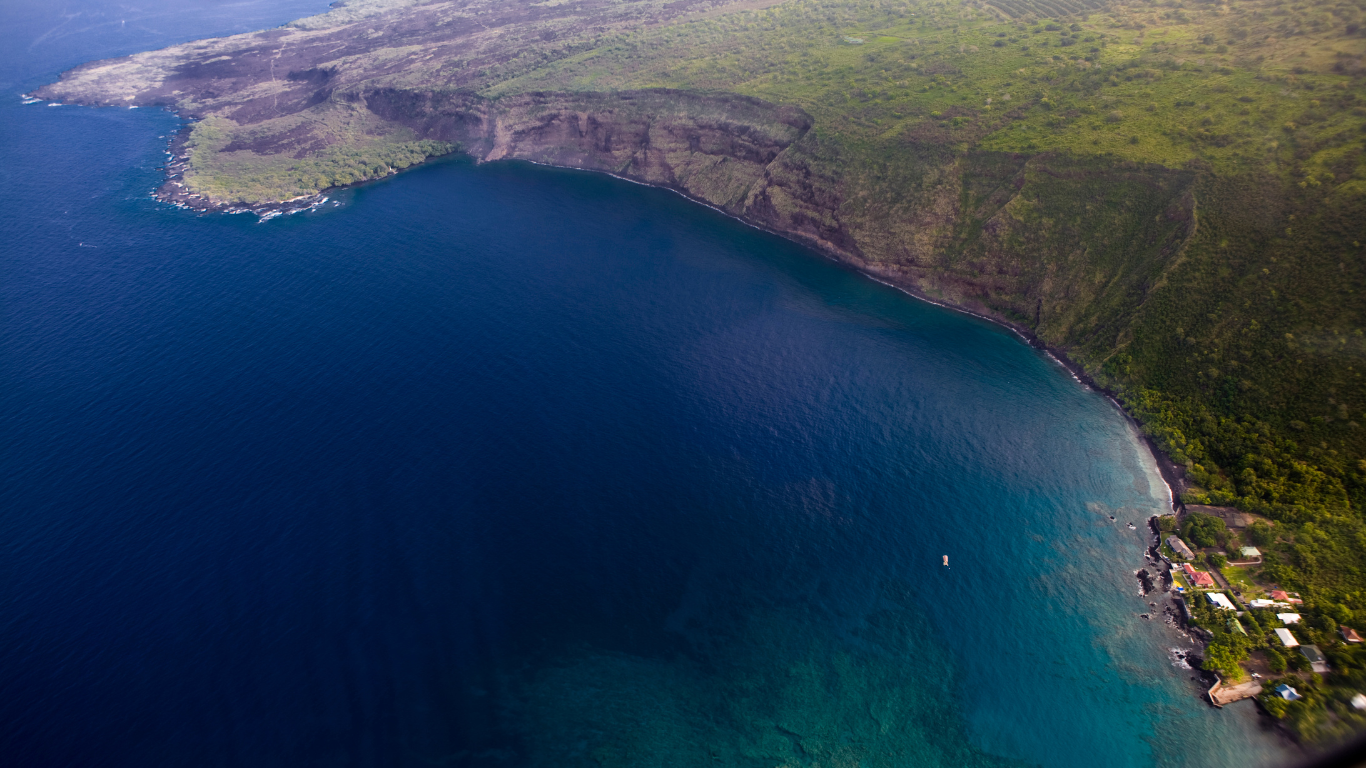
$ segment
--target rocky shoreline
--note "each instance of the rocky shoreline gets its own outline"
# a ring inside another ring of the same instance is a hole
[[[1146,565],[1135,574],[1140,584],[1140,592],[1146,600],[1154,595],[1168,598],[1164,606],[1150,599],[1147,606],[1155,610],[1148,614],[1140,614],[1141,618],[1152,620],[1155,614],[1160,615],[1163,622],[1194,647],[1190,649],[1171,648],[1169,652],[1173,663],[1192,672],[1191,681],[1201,686],[1200,698],[1215,707],[1208,695],[1208,690],[1220,681],[1212,672],[1201,669],[1205,642],[1208,638],[1204,636],[1203,630],[1189,625],[1189,614],[1182,598],[1171,593],[1172,582],[1171,565],[1160,553],[1161,533],[1158,516],[1152,516],[1147,522],[1152,542],[1145,552]]]
[[[184,174],[189,169],[190,151],[188,140],[190,123],[186,122],[174,135],[167,151],[170,159],[163,168],[166,180],[152,193],[156,199],[179,208],[203,213],[256,214],[262,222],[276,217],[315,209],[328,202],[329,196],[323,192],[286,201],[254,204],[218,202],[190,190],[183,182]]]
[[[1165,606],[1155,601],[1148,601],[1149,608],[1161,609],[1160,614],[1164,623],[1193,647],[1186,649],[1174,647],[1169,650],[1169,656],[1173,664],[1188,672],[1200,700],[1212,708],[1227,706],[1216,701],[1212,694],[1222,685],[1222,680],[1214,673],[1201,668],[1206,645],[1213,635],[1198,627],[1192,627],[1189,622],[1189,611],[1182,598],[1171,593],[1173,565],[1160,554],[1162,538],[1158,515],[1147,520],[1151,543],[1145,552],[1146,566],[1135,573],[1145,600],[1154,594],[1168,597]],[[1255,699],[1250,711],[1261,729],[1276,732],[1284,748],[1306,757],[1312,753],[1289,732],[1280,721],[1269,715]],[[1140,614],[1141,618],[1151,620],[1157,618],[1151,614]]]

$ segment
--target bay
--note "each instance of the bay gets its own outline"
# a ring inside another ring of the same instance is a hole
[[[0,115],[0,537],[0,754],[21,765],[1261,765],[1289,757],[1243,704],[1213,711],[1169,652],[1184,641],[1154,620],[1132,574],[1143,565],[1143,519],[1166,508],[1167,492],[1132,428],[1112,405],[1003,329],[909,297],[672,194],[590,174],[507,163],[444,161],[339,195],[320,210],[260,223],[252,216],[194,215],[150,200],[176,119],[160,111],[21,106],[17,94],[82,61],[218,33],[263,27],[320,10],[317,3],[23,4],[6,8],[0,79],[10,84]]]

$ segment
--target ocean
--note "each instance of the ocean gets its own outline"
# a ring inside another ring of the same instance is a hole
[[[275,24],[325,9],[323,2],[15,2],[0,8],[0,586],[0,764],[19,766],[1263,766],[1293,757],[1244,702],[1215,711],[1171,651],[1191,647],[1138,594],[1148,516],[1168,509],[1168,492],[1134,430],[1112,404],[1002,327],[920,301],[675,195],[599,175],[506,162],[480,166],[452,158],[336,195],[318,210],[270,220],[177,210],[150,199],[178,119],[162,111],[20,105],[19,94],[86,60]]]

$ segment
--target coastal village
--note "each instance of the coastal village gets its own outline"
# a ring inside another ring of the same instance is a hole
[[[1352,616],[1334,604],[1303,600],[1300,594],[1274,582],[1276,550],[1285,546],[1273,520],[1227,507],[1183,505],[1177,513],[1151,518],[1150,524],[1156,539],[1148,554],[1158,573],[1137,572],[1145,594],[1165,592],[1172,598],[1171,618],[1204,644],[1203,656],[1191,655],[1190,666],[1203,670],[1211,685],[1205,694],[1213,707],[1254,697],[1261,709],[1298,736],[1311,728],[1318,733],[1348,732],[1366,724],[1366,648],[1362,631],[1344,622]]]

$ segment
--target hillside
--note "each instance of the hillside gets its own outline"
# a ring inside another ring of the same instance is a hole
[[[481,161],[514,157],[600,170],[672,188],[798,240],[913,291],[1013,323],[1066,355],[1121,401],[1185,474],[1187,502],[1240,507],[1276,522],[1255,587],[1277,585],[1304,593],[1305,613],[1328,638],[1339,623],[1366,628],[1366,389],[1360,369],[1366,365],[1366,68],[1366,10],[1360,2],[1101,2],[1022,0],[995,3],[792,0],[784,3],[551,0],[539,3],[370,0],[264,32],[194,43],[77,68],[38,95],[92,105],[168,105],[197,120],[185,146],[186,168],[162,193],[200,207],[269,203],[381,176],[457,147]],[[1283,714],[1306,739],[1338,734],[1330,692]]]

